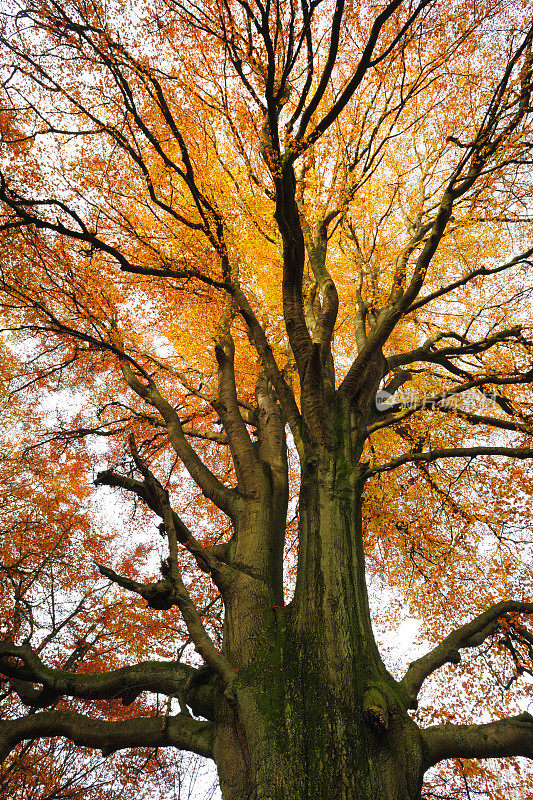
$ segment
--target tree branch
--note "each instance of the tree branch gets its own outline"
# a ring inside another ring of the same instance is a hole
[[[395,355],[388,359],[389,368],[392,370],[396,368],[417,362],[438,363],[446,359],[478,354],[482,353],[503,342],[520,340],[523,326],[517,325],[511,328],[502,330],[477,341],[471,342],[454,332],[448,332],[440,331],[427,339],[423,345],[408,352]],[[461,343],[456,346],[448,346],[434,349],[436,343],[443,339],[455,339]]]
[[[166,424],[170,441],[176,453],[181,459],[184,465],[205,496],[232,519],[237,511],[237,496],[233,490],[225,487],[203,462],[187,440],[184,433],[178,413],[160,393],[153,380],[149,377],[144,384],[135,374],[127,361],[121,360],[121,367],[125,380],[133,391],[159,412]]]
[[[491,758],[521,756],[533,759],[533,717],[526,712],[519,715],[480,725],[462,725],[446,724],[428,727],[422,733],[426,769],[445,759],[452,758]]]
[[[157,582],[144,584],[120,575],[113,570],[101,564],[96,565],[101,574],[118,585],[143,597],[151,608],[167,610],[176,605],[179,609],[196,650],[215,673],[219,674],[227,686],[232,683],[235,676],[235,670],[228,660],[217,650],[206,631],[199,614],[184,584],[176,565],[175,552],[175,544],[171,542],[172,530],[172,521],[170,515],[166,513],[164,519],[165,529],[170,532],[169,541],[171,550],[169,575]]]
[[[214,431],[205,431],[186,425],[182,426],[184,435],[191,438],[214,442],[221,445],[227,445],[229,444],[227,436],[225,434]]]
[[[97,568],[102,575],[123,588],[134,593],[138,594],[145,599],[149,607],[158,610],[167,610],[178,604],[175,588],[170,581],[165,578],[156,582],[146,583],[142,583],[118,574],[112,569],[104,565],[95,562]]]
[[[239,408],[235,378],[235,348],[229,327],[229,319],[223,317],[215,348],[215,354],[218,365],[218,399],[212,403],[213,407],[219,415],[227,436],[236,470],[238,483],[244,494],[259,494],[261,487],[261,473],[256,452]]]
[[[533,422],[508,421],[495,417],[477,414],[458,408],[453,408],[446,406],[435,405],[435,410],[463,419],[474,425],[486,426],[509,431],[527,433],[533,435]]]
[[[506,139],[528,113],[529,88],[527,92],[527,103],[521,103],[510,117],[503,113],[513,107],[513,103],[506,94],[514,67],[530,45],[533,32],[533,26],[528,31],[522,42],[509,60],[503,76],[494,91],[488,109],[472,144],[468,146],[464,155],[459,160],[443,192],[429,233],[415,263],[410,280],[406,289],[393,290],[391,297],[396,300],[381,311],[370,337],[353,362],[339,388],[339,393],[350,400],[355,397],[365,380],[365,373],[374,353],[383,346],[403,315],[414,306],[414,302],[422,287],[432,260],[442,240],[453,211],[454,202],[465,195],[482,175],[484,169]],[[501,118],[505,120],[501,131],[498,127]]]
[[[418,453],[409,453],[398,457],[387,463],[368,469],[365,474],[365,477],[370,477],[376,474],[393,470],[406,463],[423,461],[430,462],[445,458],[475,458],[481,456],[500,456],[512,458],[523,459],[533,458],[533,448],[492,447],[490,446],[479,446],[475,447],[455,448],[447,448],[439,450],[429,451]]]
[[[387,21],[401,5],[402,0],[392,0],[375,19],[367,41],[353,75],[348,82],[346,86],[330,109],[319,122],[306,139],[302,139],[306,128],[301,124],[296,141],[314,143],[338,117],[349,102],[359,86],[369,68],[378,61],[379,57],[372,62],[374,50],[382,30]],[[414,21],[423,8],[429,4],[430,0],[421,0],[405,26],[401,30],[402,37],[408,28]]]
[[[163,579],[155,583],[143,584],[119,575],[109,568],[97,565],[101,573],[123,587],[141,595],[152,608],[168,609],[175,605],[179,608],[189,633],[197,651],[214,671],[221,676],[227,685],[234,679],[235,671],[229,661],[216,649],[205,628],[194,603],[182,579],[179,563],[178,543],[183,542],[205,570],[216,574],[221,580],[230,568],[213,557],[195,539],[172,509],[169,502],[168,493],[161,485],[140,457],[132,435],[130,439],[130,448],[137,467],[144,478],[144,489],[153,506],[162,517],[164,529],[168,540],[169,552]]]
[[[213,758],[213,725],[209,722],[198,721],[185,714],[174,716],[138,718],[112,722],[92,719],[84,715],[68,711],[49,711],[31,715],[14,720],[0,722],[0,761],[4,760],[11,750],[20,742],[31,739],[60,736],[68,738],[77,745],[100,749],[105,756],[124,748],[171,746],[190,751],[209,758]]]
[[[297,140],[303,139],[307,127],[320,102],[329,83],[334,66],[337,58],[339,38],[344,10],[344,0],[337,0],[335,6],[331,22],[330,42],[328,55],[314,94],[304,111],[301,117],[300,124],[297,136]]]
[[[213,714],[213,688],[201,683],[201,671],[177,661],[169,662],[149,661],[99,674],[72,673],[62,669],[54,669],[45,665],[36,652],[32,650],[28,642],[18,645],[8,642],[0,644],[0,673],[8,679],[23,702],[34,708],[43,708],[52,704],[61,697],[73,697],[88,700],[110,700],[120,698],[124,706],[130,705],[142,692],[148,691],[169,695],[175,694],[186,687],[190,687],[189,703],[195,714],[208,718]],[[37,689],[32,683],[40,683],[43,689]],[[200,677],[197,685],[194,680]]]
[[[293,391],[287,383],[276,361],[271,347],[268,341],[264,330],[256,316],[245,294],[239,286],[235,285],[229,290],[237,305],[240,313],[246,324],[255,348],[260,358],[267,377],[273,386],[294,438],[295,444],[301,458],[304,459],[304,442],[306,438],[304,423],[296,402]]]
[[[451,632],[440,644],[428,653],[410,665],[404,677],[400,682],[406,694],[410,708],[416,708],[416,700],[420,689],[425,679],[440,667],[447,663],[460,663],[460,649],[478,647],[483,641],[500,627],[500,620],[509,613],[533,613],[533,603],[517,601],[502,601],[495,604],[468,623]]]
[[[319,343],[321,347],[321,359],[323,366],[331,352],[330,348],[339,307],[339,299],[335,284],[326,266],[328,222],[327,218],[317,225],[314,236],[308,224],[302,214],[301,220],[304,232],[309,261],[314,276],[322,293],[322,300],[317,322],[313,332],[313,341]]]
[[[468,274],[454,282],[447,285],[412,303],[407,309],[405,313],[408,314],[450,292],[466,284],[477,277],[497,274],[521,263],[531,263],[527,261],[533,254],[533,248],[531,248],[500,266],[493,268],[480,267],[468,273]]]
[[[94,482],[96,486],[104,485],[112,487],[118,487],[135,494],[143,500],[153,512],[163,519],[164,513],[157,491],[154,491],[154,486],[148,481],[143,482],[114,472],[109,470],[98,473]],[[172,511],[174,525],[177,531],[178,539],[194,557],[200,569],[205,572],[210,572],[217,569],[220,565],[209,556],[198,540],[193,535],[176,512]],[[163,488],[151,473],[154,482],[158,484],[160,491],[165,492]]]
[[[128,273],[163,278],[172,278],[178,280],[197,280],[201,283],[220,289],[228,291],[228,286],[226,282],[216,279],[204,274],[198,270],[190,268],[186,269],[162,268],[139,266],[128,263],[119,262],[121,271]]]
[[[452,398],[464,393],[474,388],[478,388],[486,397],[488,395],[483,390],[486,385],[496,386],[519,385],[533,382],[533,369],[521,375],[500,377],[494,376],[489,376],[474,378],[447,390],[438,395],[434,395],[428,398],[424,397],[421,402],[403,407],[401,403],[389,408],[381,420],[368,426],[367,430],[368,434],[397,423],[417,412],[426,409],[432,409]],[[507,413],[514,413],[505,397],[492,393],[489,397]]]
[[[303,299],[303,275],[305,259],[305,244],[298,206],[295,198],[296,180],[292,165],[287,165],[276,182],[276,204],[275,217],[283,242],[283,268],[282,291],[283,313],[286,331],[302,383],[312,349],[312,343],[305,319]]]

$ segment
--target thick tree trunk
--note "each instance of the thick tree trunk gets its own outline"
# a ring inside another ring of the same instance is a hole
[[[384,668],[372,634],[364,574],[361,521],[361,490],[358,468],[346,468],[342,458],[316,460],[304,478],[300,500],[300,550],[296,591],[293,601],[283,609],[274,604],[267,610],[250,595],[247,602],[239,590],[241,607],[238,613],[228,605],[232,623],[227,651],[246,654],[238,670],[238,678],[229,701],[220,701],[216,757],[224,800],[292,800],[337,798],[341,800],[413,800],[420,797],[423,766],[422,747],[417,727],[408,717],[400,687]],[[242,603],[252,612],[252,626]]]

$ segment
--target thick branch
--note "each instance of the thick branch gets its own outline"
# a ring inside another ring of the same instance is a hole
[[[170,514],[165,513],[164,522],[169,538],[171,552],[170,557],[170,574],[162,580],[155,583],[144,584],[120,575],[113,570],[101,564],[96,565],[101,574],[120,586],[143,597],[151,608],[167,610],[176,605],[179,609],[196,650],[216,674],[220,675],[226,685],[231,684],[235,677],[235,670],[227,659],[216,649],[203,624],[200,616],[184,584],[176,564],[175,551],[175,542],[172,542],[172,520]]]
[[[442,760],[450,758],[491,758],[519,756],[533,758],[533,716],[527,713],[480,725],[461,725],[447,724],[432,726],[422,731],[426,769]]]
[[[416,453],[408,453],[398,457],[387,463],[368,469],[364,476],[369,477],[379,473],[390,471],[406,463],[413,462],[432,462],[444,458],[475,458],[481,456],[500,456],[519,459],[524,459],[533,458],[533,448],[492,447],[490,446],[479,446],[475,447],[452,448]]]
[[[151,486],[149,481],[142,482],[136,479],[116,473],[110,470],[98,473],[95,482],[96,486],[103,485],[121,488],[132,492],[142,499],[152,511],[163,519],[164,515],[159,493],[166,492],[152,474],[153,482]],[[210,572],[222,566],[209,557],[201,544],[194,536],[176,512],[172,511],[174,525],[179,540],[194,557],[200,569],[205,572]],[[158,488],[159,492],[153,490]]]
[[[286,489],[288,484],[287,465],[287,450],[285,432],[285,426],[283,416],[264,374],[260,374],[257,380],[255,394],[258,412],[258,450],[260,459],[269,465],[277,482],[281,482]]]
[[[260,358],[267,377],[275,389],[276,395],[283,409],[284,414],[293,435],[295,444],[302,459],[304,455],[305,427],[292,390],[286,381],[279,368],[270,345],[266,337],[265,332],[254,312],[245,294],[238,286],[234,286],[230,291],[248,328],[255,348]]]
[[[227,436],[224,433],[215,431],[205,431],[185,425],[182,428],[184,435],[191,438],[214,442],[221,445],[227,445],[229,444]]]
[[[305,320],[303,297],[303,274],[305,258],[305,245],[298,206],[295,198],[296,182],[293,168],[289,165],[285,167],[281,176],[276,182],[276,206],[275,217],[283,242],[283,269],[282,292],[284,323],[302,384],[312,349],[311,339]]]
[[[392,0],[375,19],[366,44],[358,64],[352,76],[346,86],[330,109],[324,116],[307,138],[307,142],[312,143],[320,137],[338,117],[349,102],[360,85],[366,73],[381,57],[372,61],[375,48],[381,32],[387,21],[401,5],[402,0]],[[412,24],[423,8],[429,4],[430,0],[422,0],[411,15],[400,33],[400,38]],[[302,139],[304,134],[303,125],[301,125],[297,139]],[[304,118],[303,122],[307,124]]]
[[[410,351],[392,356],[388,360],[389,368],[392,370],[398,367],[418,362],[439,363],[450,358],[458,358],[468,355],[480,354],[503,342],[520,340],[522,328],[519,324],[511,328],[503,330],[474,342],[468,341],[454,332],[445,332],[441,331],[428,338],[421,346]],[[444,339],[457,339],[461,344],[434,349],[437,342]]]
[[[484,168],[510,134],[528,113],[526,105],[521,104],[512,116],[507,118],[504,112],[511,107],[506,105],[506,95],[512,71],[529,45],[533,32],[531,27],[522,43],[509,60],[503,76],[496,88],[484,119],[473,142],[459,161],[443,193],[429,233],[414,266],[411,278],[405,291],[393,291],[391,297],[399,295],[399,299],[381,311],[371,336],[352,364],[339,388],[339,392],[351,400],[358,392],[364,379],[366,368],[372,358],[372,354],[383,346],[400,319],[408,310],[414,308],[414,302],[422,287],[432,260],[441,242],[452,214],[454,203],[468,192],[480,177]],[[500,119],[506,119],[503,129],[499,129]]]
[[[178,600],[175,588],[170,581],[165,578],[156,582],[146,583],[142,583],[118,574],[113,569],[101,564],[95,563],[101,575],[125,589],[134,593],[138,594],[145,599],[149,607],[158,610],[167,610],[178,604]]]
[[[229,288],[226,282],[212,278],[193,268],[184,269],[160,268],[141,266],[120,262],[120,266],[121,270],[128,273],[165,278],[170,278],[189,281],[194,279],[213,287],[225,290]]]
[[[344,10],[344,0],[337,0],[331,22],[330,42],[328,56],[314,94],[302,115],[297,138],[302,139],[305,134],[306,129],[322,98],[331,78],[332,71],[336,61],[338,52],[339,38]]]
[[[237,475],[239,486],[245,493],[259,493],[261,485],[259,465],[255,449],[240,411],[238,402],[235,378],[235,366],[234,362],[235,350],[234,343],[229,330],[229,323],[226,319],[220,325],[225,329],[220,331],[215,349],[215,353],[218,365],[218,400],[213,402],[213,406],[219,415],[228,439]]]
[[[483,641],[500,627],[500,620],[508,613],[533,613],[533,603],[517,601],[502,601],[493,605],[486,611],[476,617],[470,622],[453,631],[436,647],[424,656],[418,659],[411,664],[401,682],[409,702],[409,707],[415,708],[417,696],[422,685],[426,678],[446,663],[458,663],[460,659],[460,649],[478,647]]]
[[[214,558],[202,548],[171,508],[167,492],[142,460],[137,450],[133,437],[130,437],[130,448],[137,467],[143,476],[145,490],[158,513],[162,516],[164,529],[168,539],[169,553],[163,579],[156,583],[144,584],[119,575],[109,568],[98,565],[100,572],[119,585],[142,596],[152,608],[168,609],[175,605],[179,608],[189,633],[197,651],[211,668],[228,684],[233,680],[235,673],[234,669],[224,656],[216,649],[205,628],[194,603],[182,579],[179,563],[178,543],[184,543],[200,564],[208,571],[216,574],[220,578],[229,568]]]
[[[326,266],[328,224],[327,219],[318,224],[314,237],[307,222],[302,214],[301,219],[305,237],[310,266],[322,294],[322,300],[317,322],[313,332],[313,341],[320,344],[322,365],[325,363],[330,353],[330,347],[339,308],[339,299],[335,284]]]
[[[179,416],[174,408],[164,399],[151,379],[144,383],[135,375],[129,363],[122,361],[121,368],[126,381],[132,390],[159,412],[166,424],[172,446],[193,479],[206,497],[229,516],[234,518],[237,508],[237,497],[234,491],[224,486],[208,468],[203,462],[187,440],[184,433]]]
[[[121,698],[123,705],[130,705],[144,690],[167,695],[175,694],[187,687],[191,687],[190,704],[195,714],[210,718],[213,712],[212,688],[205,684],[201,686],[195,685],[195,678],[200,671],[180,662],[165,662],[149,661],[99,674],[72,673],[61,669],[47,667],[28,644],[16,645],[5,641],[0,647],[0,673],[8,678],[24,703],[35,708],[42,708],[52,704],[60,697],[74,697],[87,700],[109,700]],[[43,689],[37,689],[33,683],[40,683]]]
[[[169,546],[169,574],[167,580],[173,588],[177,604],[196,650],[212,670],[221,677],[226,687],[232,683],[236,675],[235,669],[225,656],[217,650],[206,630],[199,613],[183,581],[179,567],[178,556],[178,536],[174,521],[173,512],[167,499],[162,497],[163,522],[167,534]],[[208,561],[213,561],[212,556],[207,556]]]
[[[213,723],[197,721],[185,714],[166,717],[139,718],[112,722],[92,719],[84,715],[67,711],[48,711],[13,720],[0,722],[0,760],[4,760],[11,750],[20,742],[41,737],[51,737],[60,736],[68,738],[77,745],[100,749],[106,756],[123,748],[172,746],[193,752],[208,758],[213,758]]]
[[[372,331],[365,342],[337,390],[339,394],[349,399],[353,399],[359,390],[364,380],[367,368],[379,352],[401,316],[400,312],[393,308],[382,310]]]

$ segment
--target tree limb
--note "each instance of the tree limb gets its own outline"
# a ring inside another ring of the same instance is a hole
[[[460,663],[460,649],[478,647],[483,641],[500,627],[500,620],[508,613],[533,613],[533,603],[518,601],[502,601],[495,604],[469,622],[453,631],[438,645],[425,655],[411,664],[400,683],[404,690],[409,703],[409,708],[416,708],[416,701],[420,688],[427,677],[446,663]]]
[[[138,718],[112,722],[92,719],[84,715],[69,711],[47,711],[8,721],[0,721],[0,761],[4,760],[12,749],[20,742],[31,739],[60,736],[68,738],[77,745],[100,749],[105,756],[123,748],[171,746],[190,751],[209,758],[213,758],[213,725],[209,722],[198,721],[185,714],[174,716]]]
[[[212,688],[206,684],[195,686],[195,678],[200,672],[189,665],[177,661],[169,662],[148,661],[98,674],[73,673],[62,669],[56,669],[46,666],[27,641],[19,645],[4,641],[0,646],[0,673],[8,679],[23,702],[34,708],[43,708],[52,704],[61,697],[73,697],[88,700],[109,700],[121,698],[123,705],[129,705],[144,691],[173,695],[187,686],[191,686],[190,704],[195,714],[208,718],[213,715],[213,703]],[[29,684],[41,683],[42,689]]]
[[[517,325],[511,328],[503,330],[474,342],[469,341],[455,333],[439,332],[430,337],[423,345],[408,352],[395,355],[388,359],[389,368],[392,370],[398,367],[417,362],[438,363],[443,359],[453,358],[482,353],[500,343],[515,340],[520,340],[523,326]],[[434,349],[435,345],[440,339],[451,338],[461,341],[460,345],[443,347],[439,349]]]
[[[405,313],[408,314],[450,292],[466,284],[477,277],[497,274],[521,263],[529,263],[528,260],[533,254],[533,248],[530,248],[504,264],[494,268],[481,267],[476,269],[454,282],[447,285],[412,303],[407,309]]]
[[[486,426],[515,432],[517,431],[533,435],[533,422],[507,421],[499,418],[486,415],[480,415],[458,408],[452,408],[448,406],[435,405],[435,410],[463,419],[474,425]]]
[[[215,348],[215,354],[218,365],[218,399],[211,404],[219,415],[228,439],[239,485],[243,493],[259,495],[261,484],[261,473],[256,452],[239,408],[235,378],[235,366],[234,362],[235,348],[229,325],[229,320],[223,317]]]
[[[500,456],[512,458],[523,459],[533,458],[533,448],[494,447],[488,446],[475,446],[477,447],[451,448],[445,448],[440,450],[428,451],[417,453],[408,453],[398,457],[385,464],[380,465],[369,469],[365,472],[365,477],[370,477],[376,474],[393,470],[406,463],[423,461],[428,462],[432,462],[444,458],[474,458],[482,456]]]
[[[381,55],[372,61],[374,50],[382,30],[387,21],[401,5],[402,0],[392,0],[375,19],[358,64],[352,76],[343,90],[339,95],[336,101],[308,136],[303,139],[307,122],[304,118],[305,127],[302,123],[297,137],[297,141],[303,140],[304,143],[314,143],[338,117],[353,96],[363,79],[367,71],[380,60]],[[404,35],[406,31],[412,24],[423,8],[429,4],[430,0],[421,0],[400,32],[400,37]]]
[[[367,429],[368,434],[401,421],[419,411],[436,408],[440,403],[464,393],[474,388],[478,388],[483,394],[488,395],[483,390],[485,386],[499,386],[527,384],[533,382],[533,368],[521,375],[501,377],[489,376],[473,378],[444,391],[439,395],[434,395],[428,398],[424,397],[422,401],[405,407],[400,403],[390,407],[378,422],[370,424]],[[513,413],[506,398],[492,393],[489,397],[507,413]]]
[[[162,506],[157,493],[153,489],[147,481],[143,482],[133,478],[115,473],[111,469],[98,473],[94,482],[96,486],[103,485],[121,488],[132,492],[142,499],[148,506],[155,513],[162,519],[164,515]],[[200,569],[205,572],[210,572],[220,566],[209,557],[200,543],[193,535],[176,512],[172,511],[174,525],[177,531],[178,539],[194,557]],[[165,491],[157,480],[161,492]],[[156,481],[155,476],[151,475],[154,481]]]
[[[100,564],[96,565],[101,574],[118,585],[143,597],[151,608],[167,610],[176,605],[179,609],[196,650],[213,670],[222,677],[226,685],[230,684],[235,676],[235,670],[228,660],[217,650],[206,631],[199,614],[191,598],[175,565],[174,548],[172,543],[170,561],[170,574],[160,581],[144,584],[120,575],[110,568]],[[164,523],[167,533],[172,526],[171,517],[165,513]]]
[[[208,468],[203,462],[187,440],[184,433],[178,413],[167,400],[162,397],[153,380],[149,377],[144,384],[135,374],[127,361],[121,360],[121,367],[125,380],[133,391],[159,412],[166,424],[170,441],[176,453],[181,459],[184,465],[205,496],[229,516],[233,518],[237,509],[237,497],[234,491],[224,486]]]
[[[399,296],[398,300],[387,306],[380,312],[373,330],[368,340],[353,362],[337,391],[348,399],[353,399],[365,381],[365,373],[374,353],[384,345],[402,316],[413,307],[416,298],[422,287],[432,260],[442,240],[453,211],[454,202],[466,194],[480,177],[486,165],[512,131],[527,114],[528,106],[521,103],[509,118],[502,112],[507,109],[507,91],[513,70],[531,42],[533,27],[529,29],[522,42],[510,58],[504,73],[494,92],[487,112],[479,128],[474,141],[459,160],[444,190],[428,236],[416,261],[407,288],[392,292],[392,298]],[[506,120],[502,130],[497,129],[500,119]]]
[[[158,610],[167,610],[178,604],[175,588],[170,581],[165,578],[156,582],[142,583],[118,574],[112,569],[104,565],[95,562],[100,574],[125,589],[134,593],[138,594],[145,599],[149,607]]]
[[[426,769],[445,759],[452,758],[492,758],[518,756],[533,758],[533,717],[526,712],[519,715],[484,724],[474,725],[462,725],[446,724],[434,726],[422,730],[422,735]]]
[[[292,390],[286,381],[276,361],[271,347],[266,337],[265,332],[253,310],[245,294],[238,285],[234,285],[230,290],[231,295],[237,304],[240,313],[247,326],[254,346],[260,358],[267,377],[275,389],[276,395],[283,409],[284,414],[293,435],[296,446],[301,458],[304,459],[305,426]]]

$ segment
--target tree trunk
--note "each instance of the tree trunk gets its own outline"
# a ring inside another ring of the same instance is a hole
[[[372,632],[365,584],[359,471],[338,455],[313,461],[303,479],[300,500],[300,550],[296,591],[293,601],[283,609],[274,605],[258,617],[256,603],[249,597],[250,609],[254,606],[253,629],[241,607],[241,625],[232,624],[225,647],[233,653],[247,651],[247,657],[238,668],[238,678],[228,701],[221,701],[217,721],[216,755],[223,800],[316,800],[413,800],[420,797],[424,759],[418,729],[406,713],[406,704],[400,688],[383,666]],[[244,635],[248,646],[235,641]],[[230,601],[229,615],[236,617]],[[240,592],[240,604],[247,602]]]

